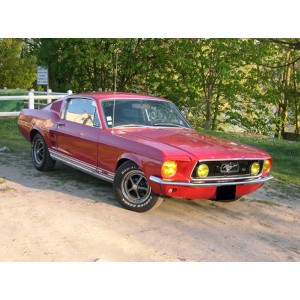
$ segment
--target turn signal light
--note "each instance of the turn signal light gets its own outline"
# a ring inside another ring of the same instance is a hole
[[[269,172],[271,165],[271,161],[269,160],[265,160],[263,168],[263,171],[264,173]]]
[[[162,172],[163,177],[170,177],[174,176],[177,171],[177,165],[176,161],[166,161],[162,166],[161,172]]]

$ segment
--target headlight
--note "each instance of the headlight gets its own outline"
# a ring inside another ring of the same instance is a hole
[[[269,171],[271,166],[271,161],[269,160],[265,160],[263,168],[263,172],[265,173]]]
[[[161,172],[162,172],[163,177],[171,177],[176,174],[177,169],[177,165],[176,161],[166,161],[162,166]]]
[[[207,177],[207,176],[209,173],[209,167],[205,164],[200,164],[197,171],[198,176],[201,178]]]
[[[254,164],[253,162],[250,168],[251,175],[257,175],[260,171],[260,166],[258,162],[254,162]]]

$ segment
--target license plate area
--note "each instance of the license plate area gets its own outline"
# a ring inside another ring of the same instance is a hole
[[[229,186],[219,186],[217,187],[216,200],[234,200],[236,197],[236,185],[231,185]]]

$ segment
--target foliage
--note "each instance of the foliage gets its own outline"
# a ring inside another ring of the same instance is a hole
[[[15,88],[23,88],[27,89],[32,87],[32,85],[36,79],[36,58],[28,55],[27,47],[25,43],[18,39],[0,39],[0,87]]]
[[[15,95],[23,95],[28,94],[28,91],[24,89],[0,89],[0,96],[4,95],[8,96]]]
[[[156,62],[165,58],[160,56],[156,55],[156,49],[160,50],[156,45],[162,43],[161,40],[155,39],[77,39],[36,39],[28,41],[30,45],[32,53],[37,56],[38,63],[49,67],[50,77],[50,85],[53,90],[64,90],[71,89],[76,92],[91,91],[110,91],[114,90],[115,74],[116,62],[118,67],[117,80],[117,89],[120,91],[148,91],[148,75],[156,67],[154,61]]]
[[[38,39],[34,38],[21,41],[13,39],[2,39],[1,44],[19,43],[18,51],[10,55],[16,57],[22,47],[22,57],[14,60],[28,59],[28,53],[32,56],[32,60],[36,59],[38,64],[49,68],[50,87],[56,91],[65,91],[69,89],[75,92],[94,91],[119,91],[152,94],[170,99],[186,112],[192,125],[206,129],[226,131],[230,129],[279,136],[285,131],[293,131],[299,134],[300,122],[300,39],[168,39],[139,38],[121,39],[86,38]],[[10,76],[1,72],[0,81],[9,80]],[[8,57],[6,65],[12,65]]]

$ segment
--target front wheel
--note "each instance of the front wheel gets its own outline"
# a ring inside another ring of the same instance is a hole
[[[117,199],[121,205],[127,209],[132,210],[138,212],[144,212],[148,211],[157,207],[162,203],[163,199],[157,195],[153,193],[151,187],[148,182],[144,174],[134,162],[128,161],[120,166],[117,171],[115,176],[114,183],[114,193]]]

